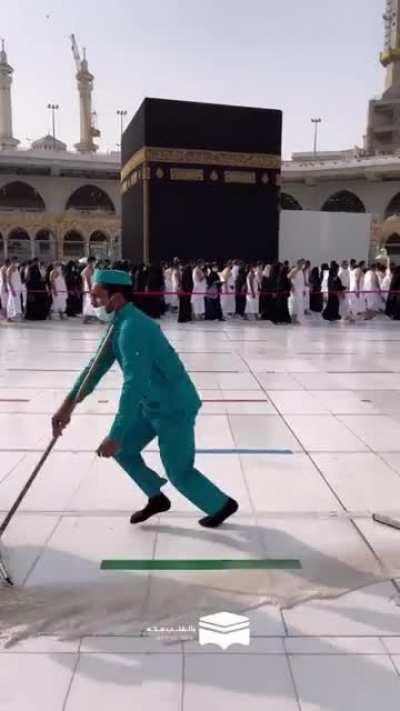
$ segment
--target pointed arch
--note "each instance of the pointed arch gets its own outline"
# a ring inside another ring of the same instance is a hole
[[[66,210],[73,209],[83,211],[101,211],[111,213],[115,213],[115,207],[113,202],[107,193],[101,188],[95,185],[87,184],[79,188],[72,193],[69,198],[66,205]]]
[[[28,233],[24,229],[17,227],[13,227],[8,234],[8,253],[9,257],[17,256],[21,261],[26,261],[32,258],[32,254],[31,239]]]
[[[366,211],[364,204],[356,194],[347,190],[342,190],[331,195],[325,202],[322,207],[322,211],[331,212],[365,213]]]
[[[83,235],[79,231],[71,229],[64,235],[63,242],[63,256],[67,258],[77,259],[81,258],[85,256],[85,241]]]
[[[40,229],[36,234],[34,240],[34,248],[35,256],[39,258],[42,261],[50,263],[56,258],[57,254],[56,245],[56,241],[51,231],[47,229]]]
[[[282,191],[280,198],[280,204],[282,210],[301,210],[303,209],[300,203],[290,194]]]
[[[385,219],[386,219],[395,215],[399,216],[400,214],[400,192],[398,192],[392,197],[387,206],[385,210]]]
[[[94,256],[99,259],[104,259],[108,258],[110,249],[110,241],[108,237],[104,231],[100,230],[95,230],[91,235],[89,241],[89,251],[91,256]]]
[[[44,211],[46,208],[44,200],[38,191],[29,184],[23,181],[14,181],[9,183],[8,183],[0,188],[0,210],[9,210],[20,209],[38,211]]]

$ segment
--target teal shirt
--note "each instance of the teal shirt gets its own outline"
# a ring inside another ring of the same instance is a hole
[[[115,328],[112,338],[112,343],[95,372],[85,392],[85,396],[90,394],[104,375],[117,359],[123,373],[123,382],[118,411],[109,434],[110,439],[121,442],[130,425],[141,413],[153,420],[179,418],[183,416],[195,416],[201,405],[201,401],[193,384],[181,360],[157,324],[129,302],[115,314],[112,323]],[[93,358],[80,375],[69,394],[71,398],[75,397],[84,378],[93,360]]]

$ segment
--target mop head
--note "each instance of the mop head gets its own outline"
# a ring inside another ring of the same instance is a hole
[[[3,560],[0,555],[0,581],[10,586],[13,586],[13,582],[9,573]]]

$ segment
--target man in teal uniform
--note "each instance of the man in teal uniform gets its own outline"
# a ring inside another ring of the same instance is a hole
[[[114,327],[112,342],[81,400],[92,391],[103,376],[117,359],[123,373],[123,383],[118,411],[108,435],[97,450],[99,456],[114,458],[149,498],[146,508],[132,514],[131,523],[139,523],[160,512],[168,510],[171,505],[170,500],[159,490],[168,480],[147,467],[141,455],[142,450],[157,436],[159,441],[160,456],[169,480],[181,493],[206,514],[199,522],[204,527],[216,527],[239,508],[237,502],[225,494],[194,467],[195,446],[194,433],[195,419],[201,404],[196,390],[180,359],[157,324],[130,303],[132,286],[129,274],[116,270],[97,270],[93,276],[92,303],[101,319],[110,321]],[[90,364],[81,374],[61,407],[52,418],[53,434],[60,434],[70,421],[73,401]]]

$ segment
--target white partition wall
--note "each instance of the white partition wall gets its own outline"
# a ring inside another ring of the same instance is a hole
[[[337,261],[353,258],[360,260],[368,260],[372,215],[365,214],[282,210],[280,218],[279,256],[280,261],[287,259],[292,262],[303,257],[310,260],[316,265],[336,259]]]

